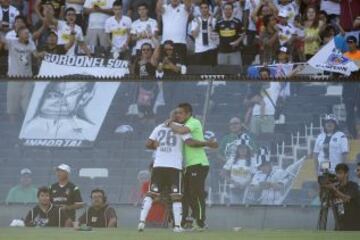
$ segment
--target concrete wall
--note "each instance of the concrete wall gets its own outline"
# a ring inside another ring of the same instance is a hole
[[[208,208],[208,218],[207,223],[211,229],[221,229],[225,230],[240,226],[244,228],[259,229],[294,229],[315,230],[317,222],[318,214],[319,209],[314,207],[299,207],[301,206],[279,207],[253,206],[249,207],[241,206],[233,206],[229,207],[223,206],[213,206]],[[119,227],[132,228],[136,228],[138,220],[138,216],[140,211],[140,207],[135,207],[131,205],[117,205],[115,207],[118,215],[119,223]],[[31,206],[26,206],[0,205],[0,227],[8,226],[12,219],[24,218]],[[333,223],[332,214],[329,214],[329,228],[333,229]]]

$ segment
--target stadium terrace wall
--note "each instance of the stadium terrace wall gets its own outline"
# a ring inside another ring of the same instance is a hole
[[[213,206],[208,208],[207,221],[210,229],[223,230],[230,230],[236,227],[241,227],[245,229],[292,229],[315,230],[316,226],[319,208],[315,207],[285,206],[287,207],[279,206],[280,207],[271,206],[232,206],[228,207],[224,206]],[[123,228],[136,229],[140,207],[135,207],[132,205],[116,205],[115,207],[119,221],[118,227]],[[30,206],[18,205],[0,205],[0,227],[4,227],[9,226],[11,220],[25,217],[27,212],[30,208]],[[329,215],[328,229],[333,229],[333,221],[332,214]],[[77,212],[80,213],[81,209]]]

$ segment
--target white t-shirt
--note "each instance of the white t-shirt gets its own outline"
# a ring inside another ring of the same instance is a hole
[[[285,184],[284,185],[284,189],[279,190],[275,190],[274,188],[263,189],[261,193],[260,202],[262,204],[267,204],[271,205],[275,204],[281,204],[282,197],[285,191],[285,187],[286,185],[290,180],[290,176],[287,172],[282,169],[277,167],[273,167],[271,172],[270,174],[266,174],[262,171],[258,171],[254,176],[251,182],[251,185],[256,186],[260,186],[258,185],[262,182],[266,182],[274,184],[279,183]]]
[[[105,22],[110,16],[110,15],[102,13],[94,12],[89,15],[88,29],[104,29],[105,23]],[[115,0],[86,0],[84,4],[84,8],[93,8],[94,5],[96,5],[100,7],[102,9],[111,9],[113,4]]]
[[[207,20],[208,24],[206,31],[202,29],[202,17],[198,17],[192,21],[191,24],[191,31],[195,31],[199,28],[200,30],[198,35],[195,39],[195,53],[199,53],[207,51],[213,49],[215,49],[217,46],[216,42],[214,41],[212,36],[213,32],[213,29],[215,29],[216,22],[216,18],[211,17]],[[204,45],[203,42],[203,33],[207,33],[208,35],[208,45]],[[198,27],[199,23],[200,21],[200,27],[199,25]]]
[[[330,167],[329,171],[333,173],[335,172],[335,168],[337,164],[341,163],[343,158],[342,155],[344,153],[348,153],[349,149],[348,140],[346,136],[343,132],[338,131],[332,135],[329,143],[329,147],[324,142],[326,138],[326,134],[324,132],[319,135],[315,141],[314,152],[318,154],[318,159],[319,166],[318,173],[322,173],[320,168],[322,162],[330,161]],[[323,150],[327,148],[328,147],[329,149],[329,159],[326,159],[325,151]]]
[[[139,19],[133,22],[131,26],[131,30],[130,33],[135,35],[144,32],[150,33],[153,35],[157,32],[159,31],[158,26],[158,24],[156,20],[151,18],[149,18],[145,21],[143,21]],[[140,50],[142,45],[145,43],[149,43],[154,47],[152,40],[147,38],[148,39],[143,39],[137,40],[135,47],[136,50]]]
[[[113,15],[112,17],[108,18],[105,23],[105,32],[107,33],[111,33],[112,35],[112,52],[118,52],[126,43],[129,37],[128,31],[132,28],[131,27],[132,22],[130,18],[126,16],[122,16],[120,20],[121,21],[117,21]]]
[[[68,43],[69,43],[69,39],[71,34],[71,27],[64,21],[59,20],[58,23],[57,29],[58,41],[57,45],[64,45]],[[75,42],[73,46],[67,51],[66,55],[75,55],[75,51],[77,43],[78,42],[83,42],[84,40],[84,36],[81,27],[77,25],[75,25],[74,31],[76,32],[75,37]]]
[[[340,3],[336,3],[329,0],[321,0],[321,4],[320,9],[324,11],[329,15],[332,14],[336,15],[340,15]]]
[[[288,23],[287,25],[277,24],[277,26],[279,29],[279,41],[281,46],[285,45],[290,39],[293,35],[296,35],[297,31],[295,27],[292,24]]]
[[[7,11],[9,11],[9,27],[11,30],[14,26],[16,16],[18,16],[20,14],[18,10],[13,6],[10,5]],[[3,13],[4,9],[0,6],[0,22],[4,21],[3,20]]]
[[[13,40],[14,40],[18,39],[17,34],[15,31],[16,30],[12,30],[8,32],[7,32],[5,36],[6,41]]]
[[[9,51],[8,62],[8,76],[23,77],[31,77],[32,75],[32,55],[35,50],[36,50],[36,46],[32,40],[30,40],[28,44],[24,44],[18,41],[20,40],[16,39],[15,40],[11,40],[7,41],[8,51]]]
[[[184,134],[182,135],[174,133],[171,129],[167,127],[163,124],[160,124],[154,129],[149,138],[150,139],[159,142],[159,146],[155,152],[155,158],[153,167],[167,167],[171,168],[182,169],[183,157],[183,142],[186,140],[191,138],[191,134]]]
[[[250,162],[250,166],[247,166],[246,160],[240,160],[234,161],[234,158],[230,158],[226,163],[223,168],[228,171],[230,171],[230,177],[232,181],[239,185],[244,186],[245,186],[250,183],[251,180],[254,173],[255,173],[255,169],[253,161]]]
[[[171,4],[166,4],[168,5],[163,5],[164,11],[164,12],[162,16],[163,28],[162,43],[163,43],[167,40],[171,40],[175,43],[179,43],[186,44],[187,28],[187,23],[189,15],[184,4],[179,4],[177,7],[173,8]]]
[[[262,93],[262,96],[265,103],[265,112],[264,114],[268,116],[270,115],[271,116],[275,114],[275,108],[274,104],[276,105],[277,100],[279,96],[281,88],[281,84],[278,82],[271,82],[270,85],[270,87],[266,89],[266,91],[272,100],[272,103],[268,96],[264,93]],[[252,114],[253,116],[257,116],[261,115],[261,106],[258,104],[256,104],[253,109]]]

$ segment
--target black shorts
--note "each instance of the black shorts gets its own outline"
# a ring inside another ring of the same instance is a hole
[[[152,169],[150,186],[149,187],[149,192],[159,194],[167,193],[168,194],[182,194],[182,171],[178,169],[172,168],[160,167],[156,167]]]

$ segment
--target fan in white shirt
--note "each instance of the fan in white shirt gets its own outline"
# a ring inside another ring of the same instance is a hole
[[[113,54],[113,58],[117,59],[119,57],[123,59],[125,58],[126,51],[128,50],[130,39],[130,31],[132,22],[130,18],[122,15],[122,4],[116,1],[113,6],[114,15],[106,20],[105,25],[105,31],[107,35],[107,38],[110,43],[111,40],[111,51]]]
[[[67,45],[67,55],[76,55],[76,46],[78,45],[85,54],[89,56],[91,55],[90,51],[86,45],[84,41],[84,38],[82,30],[79,26],[75,24],[76,18],[76,13],[75,9],[71,8],[67,8],[65,12],[65,17],[66,21],[59,21],[58,20],[57,25],[58,45]],[[69,42],[73,42],[73,44],[69,46]]]
[[[191,33],[195,40],[195,52],[196,64],[201,65],[216,65],[216,59],[217,57],[215,49],[217,48],[218,42],[218,37],[215,37],[214,31],[216,23],[216,19],[210,15],[210,11],[209,4],[203,1],[200,5],[201,16],[195,17],[191,24]]]
[[[140,18],[133,22],[131,28],[131,32],[132,39],[135,43],[134,52],[132,53],[138,55],[142,45],[145,43],[150,43],[153,48],[155,47],[154,42],[157,41],[158,29],[158,24],[156,20],[148,17],[148,5],[145,3],[141,4],[137,7],[137,8]]]
[[[171,0],[169,4],[165,4],[165,0],[159,0],[157,4],[156,10],[158,16],[162,16],[163,29],[162,38],[162,43],[170,39],[175,45],[175,51],[182,60],[185,60],[187,53],[186,39],[187,35],[187,25],[190,13],[191,13],[192,1],[190,0],[185,0],[183,5],[180,0]]]
[[[115,1],[113,0],[86,0],[84,4],[84,12],[89,15],[87,35],[87,43],[93,47],[101,46],[105,48],[106,51],[110,45],[107,36],[105,33],[105,23],[108,18],[113,14],[112,8]],[[117,0],[115,5],[122,5],[121,1]]]

